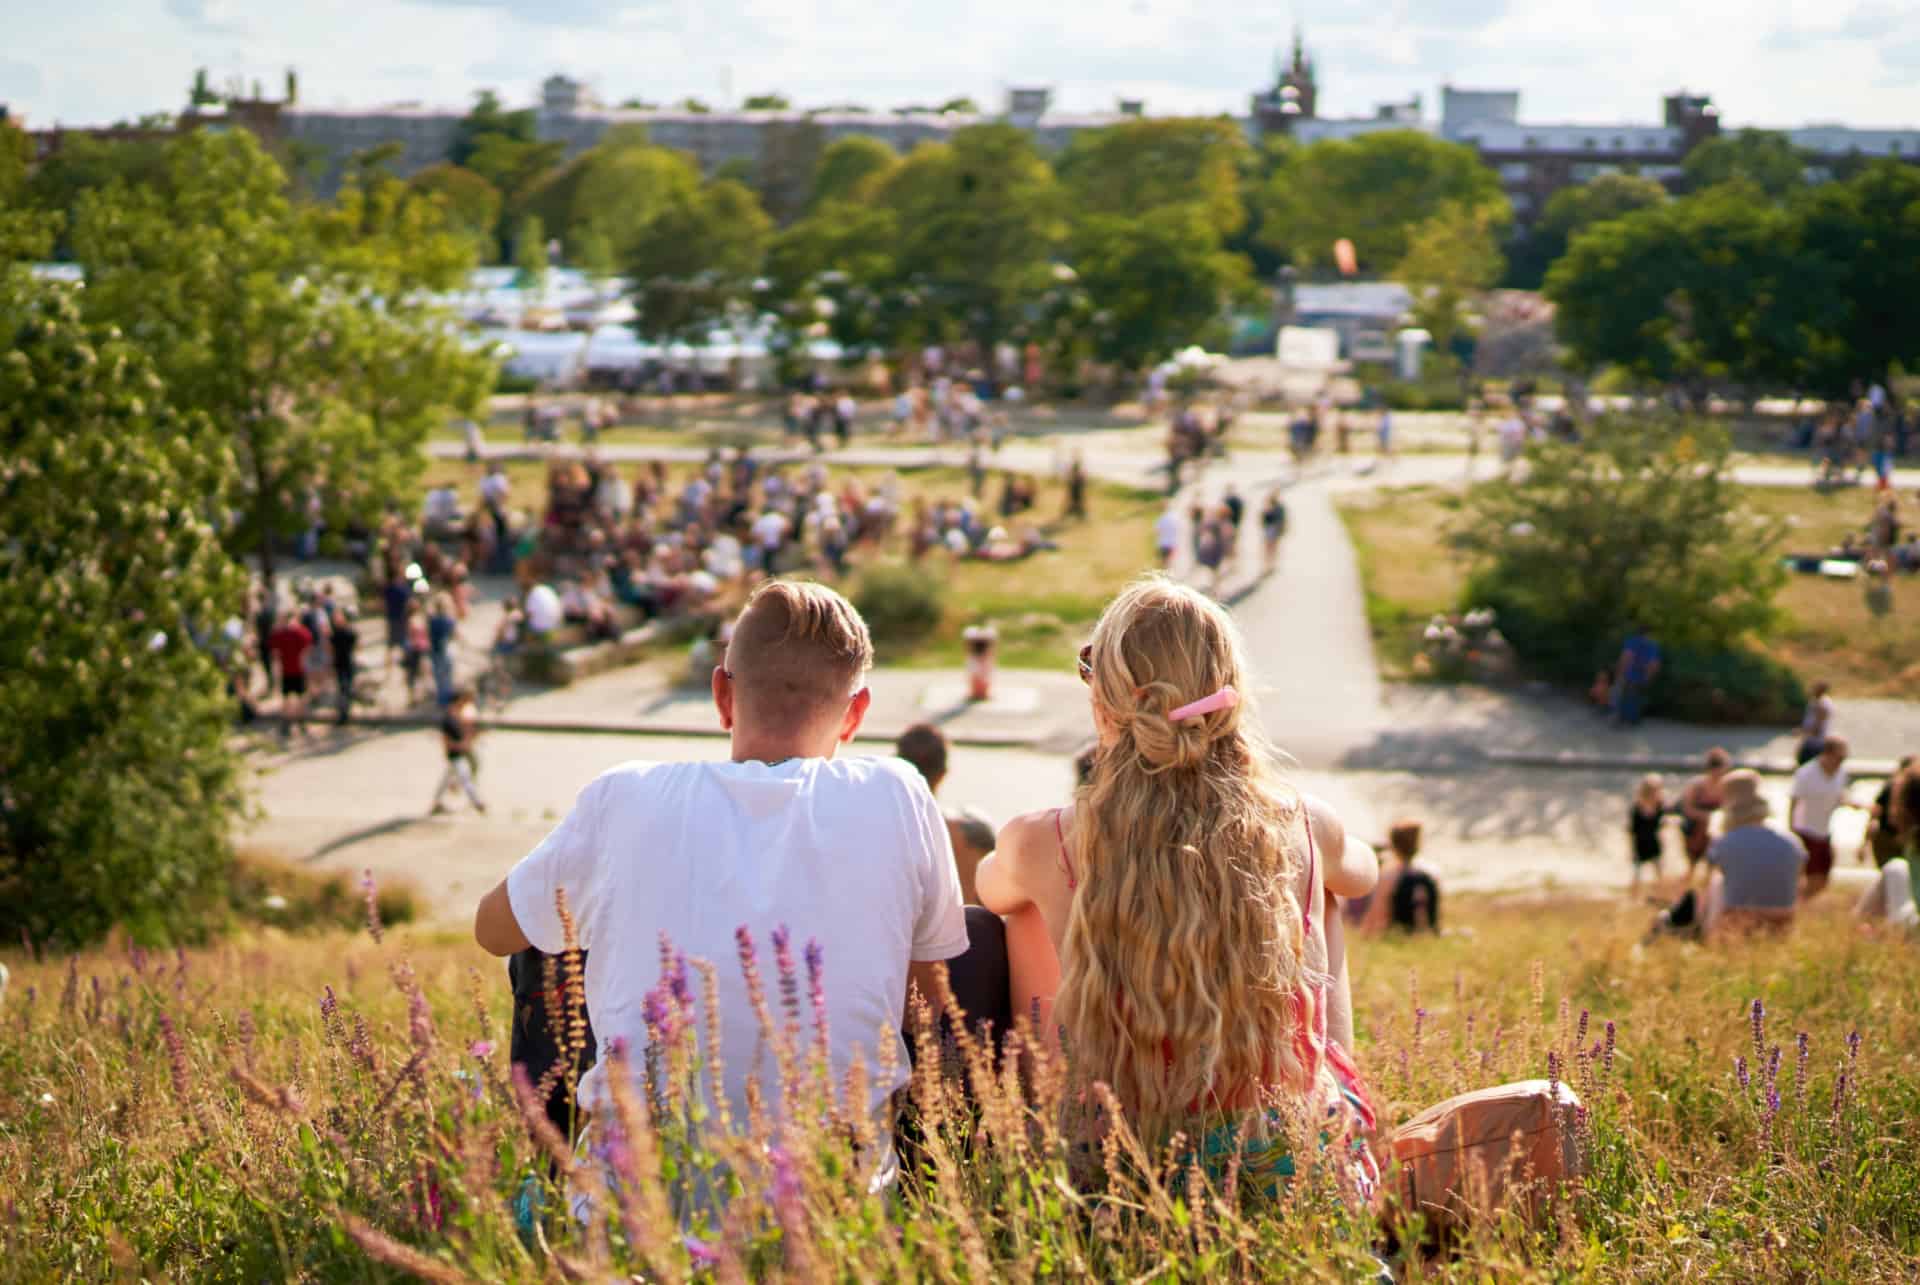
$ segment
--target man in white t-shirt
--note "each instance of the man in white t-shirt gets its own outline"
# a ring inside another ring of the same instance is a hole
[[[882,1027],[901,1028],[910,978],[931,996],[931,964],[960,956],[969,946],[959,881],[943,815],[914,768],[895,758],[836,757],[860,728],[871,700],[864,681],[873,652],[866,625],[846,599],[821,585],[771,581],[756,592],[739,619],[711,685],[721,724],[732,734],[730,762],[624,763],[591,782],[556,829],[480,902],[474,926],[477,942],[495,955],[565,948],[556,897],[563,892],[585,959],[587,1016],[601,1047],[624,1040],[638,1076],[647,1042],[645,998],[662,983],[663,934],[676,952],[717,965],[722,1059],[732,1120],[748,1120],[748,1080],[758,1080],[762,1102],[781,1102],[774,1051],[763,1038],[737,958],[738,940],[750,939],[759,953],[761,976],[773,977],[769,944],[777,929],[789,933],[795,955],[817,946],[822,958],[833,1081],[842,1087],[856,1058],[865,1065],[877,1136],[891,1137],[888,1097],[906,1082],[906,1049],[896,1033],[891,1079],[880,1075]],[[582,1077],[578,1097],[589,1115],[606,1104],[605,1061]],[[891,1179],[890,1147],[875,1166],[875,1181]],[[687,1018],[704,1030],[705,1012]]]
[[[1834,861],[1830,818],[1839,807],[1848,806],[1847,796],[1850,780],[1844,768],[1849,748],[1843,737],[1830,736],[1825,739],[1820,754],[1797,769],[1792,779],[1790,814],[1790,826],[1805,846],[1807,853],[1804,895],[1812,895],[1826,887]]]

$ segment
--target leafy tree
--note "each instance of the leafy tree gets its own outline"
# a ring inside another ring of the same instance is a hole
[[[27,204],[64,219],[63,232],[54,249],[62,257],[71,257],[72,218],[84,195],[118,184],[137,189],[163,185],[167,180],[162,144],[146,141],[103,141],[77,135],[63,139],[60,149],[34,168],[25,188]]]
[[[4,117],[0,117],[0,205],[11,205],[24,194],[32,151],[31,142],[26,133]]]
[[[221,101],[220,95],[211,88],[206,68],[197,68],[189,92],[189,103],[195,107],[218,105]]]
[[[1844,395],[1855,378],[1883,379],[1895,361],[1912,370],[1920,360],[1920,236],[1920,171],[1898,161],[1882,160],[1845,183],[1827,183],[1810,191],[1794,210],[1795,297],[1805,301],[1810,333],[1807,377],[1813,386],[1832,395]]]
[[[465,167],[482,177],[503,195],[503,219],[515,220],[524,213],[544,182],[560,165],[565,155],[565,144],[559,141],[525,142],[498,135],[490,135],[481,139],[469,157]]]
[[[753,95],[746,98],[742,105],[742,109],[748,111],[791,111],[791,102],[785,95],[774,92]]]
[[[419,171],[408,182],[413,190],[440,203],[450,226],[473,240],[483,261],[492,261],[497,257],[499,244],[496,231],[502,210],[502,195],[491,183],[472,171],[449,163],[440,163]]]
[[[1220,326],[1226,301],[1248,281],[1245,260],[1221,248],[1215,221],[1218,212],[1197,200],[1156,206],[1134,217],[1116,213],[1094,213],[1079,219],[1070,239],[1071,261],[1093,313],[1086,323],[1095,358],[1135,371],[1192,343],[1206,341]]]
[[[1449,204],[1417,227],[1411,237],[1408,252],[1394,272],[1395,278],[1405,284],[1414,297],[1413,313],[1417,322],[1431,334],[1436,351],[1448,354],[1466,323],[1466,311],[1479,295],[1497,282],[1505,266],[1498,246],[1500,230],[1495,207],[1484,205],[1472,207]]]
[[[1822,296],[1822,265],[1796,263],[1792,251],[1792,220],[1786,211],[1765,201],[1752,185],[1736,182],[1592,226],[1578,236],[1547,277],[1546,292],[1557,305],[1556,325],[1576,365],[1589,370],[1610,363],[1653,383],[1681,382],[1700,403],[1716,387],[1753,388],[1794,385],[1805,365],[1809,303]]]
[[[578,239],[577,246],[572,256],[574,264],[593,281],[600,281],[612,275],[616,269],[616,262],[608,238],[595,227],[590,227]]]
[[[1059,190],[1052,172],[1024,130],[998,123],[971,126],[955,132],[949,143],[919,145],[878,191],[875,198],[894,214],[899,232],[892,285],[913,298],[924,334],[964,334],[988,353],[1020,329],[1027,308],[1051,283],[1052,254],[1066,233]]]
[[[1133,215],[1171,204],[1197,203],[1205,212],[1214,238],[1231,237],[1243,227],[1246,214],[1241,200],[1239,164],[1248,149],[1241,129],[1224,119],[1165,118],[1136,120],[1076,134],[1057,162],[1059,179],[1075,212]]]
[[[1733,135],[1725,135],[1702,142],[1690,151],[1682,163],[1688,190],[1696,191],[1737,179],[1745,179],[1772,200],[1783,199],[1804,187],[1808,157],[1783,133],[1749,128]]]
[[[1349,140],[1326,140],[1279,152],[1264,194],[1264,238],[1301,266],[1330,263],[1335,242],[1343,237],[1353,241],[1362,270],[1382,271],[1405,258],[1414,228],[1450,204],[1472,208],[1488,206],[1504,212],[1505,200],[1497,175],[1469,148],[1408,129],[1372,133]]]
[[[1475,568],[1467,595],[1474,605],[1492,606],[1519,654],[1553,678],[1583,683],[1614,657],[1626,626],[1637,622],[1673,653],[1713,656],[1737,653],[1764,635],[1775,620],[1773,601],[1785,578],[1774,550],[1782,530],[1757,524],[1737,503],[1731,471],[1731,439],[1717,424],[1665,418],[1631,420],[1605,417],[1594,424],[1581,444],[1543,443],[1528,448],[1527,467],[1518,480],[1491,483],[1470,490],[1457,543]]]
[[[882,183],[902,161],[898,153],[884,141],[868,135],[852,135],[835,141],[825,147],[816,163],[807,208],[812,211],[828,201],[857,201]]]
[[[165,187],[92,193],[82,200],[73,237],[88,277],[82,303],[91,322],[118,325],[137,339],[163,381],[169,403],[205,430],[193,444],[225,462],[232,518],[222,530],[231,550],[256,552],[270,580],[276,542],[304,526],[309,497],[319,497],[333,527],[369,523],[413,488],[426,435],[453,414],[470,411],[491,381],[488,360],[469,354],[428,295],[460,283],[472,263],[470,242],[447,228],[440,208],[389,177],[368,189],[348,187],[334,207],[295,207],[285,197],[284,175],[248,133],[197,131],[167,144]]]
[[[1547,271],[1565,252],[1573,237],[1588,227],[1649,207],[1663,204],[1669,199],[1666,189],[1658,181],[1635,174],[1604,174],[1589,182],[1562,189],[1550,198],[1539,220],[1512,250],[1507,284],[1520,289],[1539,289]]]
[[[969,96],[959,96],[945,101],[934,110],[941,114],[982,115],[981,110],[977,102]]]
[[[789,345],[824,317],[829,334],[850,351],[869,347],[892,348],[901,338],[910,319],[904,293],[895,282],[894,259],[897,225],[892,211],[871,203],[830,199],[772,238],[764,267],[769,289],[762,301],[779,315]]]
[[[650,111],[658,109],[658,104],[651,102],[639,97],[630,97],[621,101],[617,106],[623,110]]]
[[[636,285],[637,332],[654,339],[697,338],[724,319],[731,308],[750,296],[772,234],[772,223],[750,187],[722,179],[676,199],[646,225],[628,262]]]
[[[508,143],[533,144],[537,140],[536,113],[530,109],[508,112],[504,108],[494,90],[484,89],[477,94],[475,106],[457,125],[446,159],[454,165],[472,167],[475,154],[489,138]]]
[[[707,103],[697,97],[689,96],[675,104],[675,108],[680,111],[691,114],[710,114],[711,108]]]
[[[593,232],[605,238],[616,262],[630,257],[645,227],[666,208],[697,190],[701,181],[697,164],[687,153],[647,144],[644,130],[615,130],[597,145],[542,179],[526,199],[525,208],[540,217],[546,229],[558,235],[570,254],[577,258],[582,239]]]
[[[212,427],[176,410],[144,352],[111,326],[82,319],[78,291],[33,282],[22,267],[0,269],[0,567],[0,717],[9,733],[0,744],[0,935],[78,946],[123,923],[142,942],[197,936],[230,859],[230,829],[242,801],[221,673],[203,644],[241,607],[244,582],[208,520],[221,509],[221,456],[204,450]]]

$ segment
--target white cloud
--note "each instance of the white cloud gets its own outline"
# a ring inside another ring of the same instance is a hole
[[[276,87],[286,66],[298,68],[305,98],[334,106],[408,99],[461,107],[484,85],[511,102],[531,102],[543,77],[558,70],[590,80],[609,99],[639,96],[656,101],[780,90],[801,103],[854,101],[881,107],[966,94],[995,105],[1011,83],[1051,83],[1066,108],[1103,108],[1121,96],[1145,96],[1152,111],[1242,111],[1290,40],[1289,10],[1222,7],[1210,0],[981,0],[962,8],[940,0],[442,0],[394,0],[351,6],[286,4],[281,0],[71,0],[59,6],[31,6],[9,17],[9,62],[0,62],[0,94],[35,121],[102,122],[180,106],[195,67]],[[1358,114],[1420,92],[1432,107],[1441,82],[1520,89],[1524,117],[1537,120],[1656,120],[1662,95],[1683,88],[1714,94],[1730,123],[1786,124],[1815,119],[1918,124],[1911,85],[1920,45],[1897,43],[1904,0],[1694,0],[1619,0],[1604,6],[1585,0],[1399,0],[1360,9],[1341,0],[1299,0],[1294,4],[1321,72],[1323,113]]]

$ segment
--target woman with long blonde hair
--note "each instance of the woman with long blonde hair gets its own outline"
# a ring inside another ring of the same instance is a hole
[[[1361,1131],[1372,1128],[1371,1108],[1342,1043],[1352,1037],[1345,1007],[1344,950],[1330,895],[1364,896],[1379,872],[1364,844],[1349,859],[1342,826],[1330,810],[1286,786],[1249,718],[1242,648],[1230,618],[1213,600],[1161,576],[1135,582],[1107,608],[1080,658],[1101,742],[1092,775],[1071,805],[1011,822],[976,876],[982,902],[1007,919],[1016,1013],[1049,1000],[1079,1073],[1110,1085],[1136,1131],[1152,1145],[1180,1130],[1202,1141],[1208,1160],[1237,1147],[1250,1164],[1287,1165],[1281,1120],[1309,1121],[1346,1109]]]

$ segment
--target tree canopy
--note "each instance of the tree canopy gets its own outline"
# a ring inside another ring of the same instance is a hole
[[[1517,288],[1538,290],[1552,264],[1564,255],[1573,237],[1588,227],[1668,201],[1668,192],[1658,181],[1635,174],[1608,173],[1586,183],[1562,188],[1549,199],[1541,217],[1514,247],[1510,257],[1508,284]]]
[[[472,239],[481,261],[493,261],[498,254],[497,230],[503,207],[501,192],[474,171],[448,163],[441,163],[419,171],[408,182],[414,191],[440,202],[450,227]]]
[[[829,201],[857,201],[881,182],[900,164],[901,158],[893,148],[880,139],[863,135],[852,135],[834,141],[822,150],[816,163],[807,208],[812,210]]]
[[[122,923],[144,943],[199,934],[230,857],[230,828],[241,801],[222,675],[208,650],[226,620],[241,610],[244,583],[211,524],[223,510],[223,452],[207,449],[214,427],[176,408],[143,351],[114,327],[82,317],[78,291],[33,280],[0,250],[0,579],[0,718],[10,733],[0,743],[0,934],[79,945]]]
[[[1770,389],[1801,389],[1842,395],[1856,378],[1883,378],[1892,363],[1920,361],[1920,318],[1903,302],[1920,283],[1920,172],[1888,160],[1869,167],[1845,183],[1828,183],[1777,204],[1745,179],[1731,179],[1684,198],[1593,225],[1575,236],[1567,254],[1549,271],[1545,290],[1558,306],[1556,325],[1576,364],[1590,369],[1610,364],[1650,382],[1678,381],[1700,398],[1717,389],[1748,393]]]
[[[441,208],[388,177],[366,190],[350,187],[332,207],[298,207],[286,200],[281,170],[245,132],[196,131],[167,144],[165,186],[91,193],[82,201],[73,232],[76,253],[88,276],[82,302],[89,319],[137,335],[173,403],[209,435],[197,445],[230,459],[233,520],[222,532],[232,552],[258,552],[270,577],[276,541],[304,526],[309,498],[318,496],[334,527],[371,523],[412,486],[427,433],[453,414],[471,411],[490,382],[490,363],[467,352],[424,294],[459,284],[472,261],[471,243],[448,229]]]
[[[1060,180],[1075,213],[1131,215],[1177,203],[1195,203],[1204,210],[1210,229],[1216,238],[1230,238],[1244,226],[1246,216],[1240,193],[1240,164],[1249,150],[1241,130],[1230,121],[1214,119],[1162,118],[1136,120],[1076,134],[1057,162]]]
[[[637,330],[648,337],[702,339],[705,332],[725,319],[732,305],[750,295],[772,235],[772,223],[752,189],[732,180],[716,180],[690,192],[678,193],[641,228],[625,261],[636,286]]]
[[[1301,266],[1330,263],[1336,240],[1351,239],[1363,271],[1385,272],[1405,258],[1415,228],[1450,204],[1467,208],[1490,207],[1499,223],[1508,220],[1507,203],[1496,174],[1482,162],[1474,149],[1409,129],[1370,133],[1350,140],[1326,140],[1278,151],[1265,191],[1262,235]]]
[[[484,89],[477,94],[475,106],[457,125],[447,158],[454,165],[471,166],[475,155],[490,138],[512,144],[533,144],[536,140],[536,114],[531,108],[508,112],[502,105],[494,90]]]
[[[1497,282],[1505,266],[1499,247],[1499,230],[1494,206],[1465,206],[1451,203],[1413,229],[1407,254],[1395,270],[1394,277],[1408,287],[1414,298],[1413,313],[1418,324],[1430,332],[1436,352],[1449,353],[1465,327],[1467,309],[1474,299]]]
[[[1749,129],[1704,141],[1692,149],[1682,161],[1687,187],[1694,191],[1734,180],[1746,180],[1770,199],[1782,199],[1805,187],[1806,155],[1784,134],[1772,131]]]

